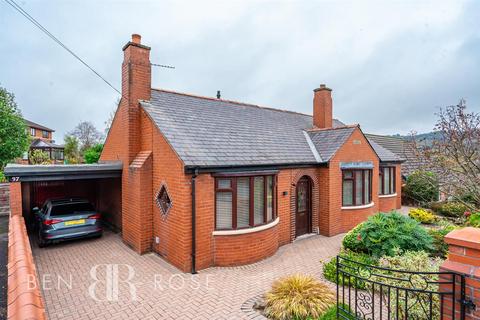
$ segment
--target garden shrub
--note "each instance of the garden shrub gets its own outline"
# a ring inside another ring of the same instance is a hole
[[[396,253],[397,249],[404,251],[422,251],[420,250],[430,251],[432,244],[432,238],[424,228],[416,221],[397,212],[390,213],[379,213],[368,218],[355,232],[358,232],[357,239],[362,244],[355,247],[361,250],[355,252],[363,252],[378,258],[385,255],[392,256]]]
[[[410,217],[417,221],[421,223],[427,224],[431,224],[435,222],[436,220],[436,216],[431,212],[424,209],[418,208],[413,208],[415,209],[410,209],[409,213],[409,217]]]
[[[265,295],[265,307],[264,311],[266,316],[272,319],[280,320],[295,319],[317,319],[329,309],[335,302],[335,295],[325,284],[318,281],[312,276],[297,274],[274,281],[271,290]]]
[[[378,260],[368,255],[361,253],[357,253],[350,250],[345,250],[345,249],[340,252],[340,256],[350,260],[369,265],[378,265]],[[323,274],[326,279],[332,282],[337,283],[337,275],[336,256],[328,262],[323,265]],[[353,274],[360,275],[367,269],[358,264],[342,259],[342,264],[345,266],[341,268]],[[346,278],[345,284],[354,287],[361,289],[365,289],[366,287],[364,282],[360,280],[353,280],[350,284]],[[340,276],[338,283],[340,285],[344,283],[343,279],[344,278]]]
[[[456,226],[450,223],[445,221],[440,223],[441,227],[437,229],[431,229],[427,232],[431,235],[433,239],[432,248],[430,255],[433,257],[446,258],[448,251],[448,244],[445,243],[444,238],[447,234],[456,228]]]
[[[0,171],[0,183],[6,182],[7,181],[5,176],[3,172],[4,171]]]
[[[480,228],[480,212],[476,212],[478,213],[474,213],[469,216],[469,221],[468,219],[469,225],[470,225],[474,227]]]
[[[407,197],[418,203],[422,204],[427,203],[438,200],[439,196],[439,185],[438,180],[436,176],[433,172],[423,171],[416,171],[409,175],[405,185],[404,192]]]
[[[390,271],[383,271],[382,273],[385,277],[372,276],[372,280],[377,281],[390,286],[411,289],[418,289],[435,292],[438,291],[438,284],[434,283],[438,280],[438,274],[431,274],[413,275],[409,277],[410,281],[402,281],[397,279],[405,278],[405,272],[396,272],[395,270],[404,270],[418,272],[438,272],[443,260],[439,258],[431,258],[426,251],[407,251],[400,255],[382,257],[379,262],[380,266],[389,269],[395,269]],[[396,318],[395,310],[399,310],[398,319],[406,319],[405,309],[408,309],[408,319],[440,319],[440,302],[439,295],[434,294],[431,299],[429,293],[413,292],[408,292],[408,304],[406,307],[405,290],[396,291],[392,290],[390,294],[385,292],[382,298],[386,305],[390,299],[391,306],[392,318]],[[427,317],[425,310],[427,310],[432,299],[433,308],[432,309],[433,313],[432,317]]]
[[[347,233],[342,242],[343,247],[352,251],[357,252],[365,252],[366,248],[361,240],[360,231],[362,227],[363,223],[361,223],[357,225],[357,226]]]
[[[467,210],[468,212],[468,208],[463,203],[457,202],[448,202],[441,204],[437,209],[437,213],[448,217],[454,217],[459,218],[457,217],[462,217]]]

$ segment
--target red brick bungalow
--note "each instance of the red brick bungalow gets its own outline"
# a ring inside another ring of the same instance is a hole
[[[101,160],[121,160],[123,164],[122,185],[122,222],[124,242],[140,253],[154,251],[183,271],[193,271],[213,266],[231,266],[251,263],[273,255],[280,246],[291,242],[303,234],[314,233],[330,236],[345,232],[378,211],[388,211],[400,207],[401,158],[372,141],[367,139],[358,125],[347,126],[332,118],[331,90],[324,85],[314,90],[313,105],[313,116],[299,113],[226,100],[151,88],[150,48],[140,43],[140,35],[132,35],[132,41],[123,46],[124,58],[122,66],[122,98],[106,141]]]

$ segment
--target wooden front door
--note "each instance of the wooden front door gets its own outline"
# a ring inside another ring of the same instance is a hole
[[[304,234],[311,232],[311,184],[309,178],[303,176],[298,182],[296,186],[296,238]]]

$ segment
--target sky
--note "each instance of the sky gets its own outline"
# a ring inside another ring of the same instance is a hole
[[[129,1],[15,0],[33,17],[116,87],[121,88],[122,46],[131,39],[131,33],[142,34],[142,43],[151,47],[151,63],[174,65],[175,69],[152,67],[152,87],[214,97],[219,89],[223,98],[312,114],[313,90],[323,83],[332,88],[334,116],[347,124],[359,123],[365,133],[389,134],[431,131],[436,121],[435,113],[443,106],[452,105],[465,98],[470,111],[480,112],[480,1],[359,1]],[[15,94],[17,102],[25,118],[56,130],[54,137],[58,142],[81,121],[91,121],[102,132],[109,116],[115,109],[119,94],[101,80],[6,3],[0,0],[0,85]]]

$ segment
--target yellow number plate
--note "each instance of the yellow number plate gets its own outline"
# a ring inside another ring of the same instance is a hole
[[[83,224],[85,223],[85,219],[78,219],[80,220],[75,220],[67,221],[63,224],[65,224],[65,226],[78,225]]]

